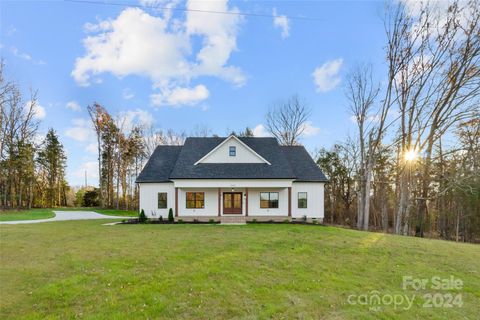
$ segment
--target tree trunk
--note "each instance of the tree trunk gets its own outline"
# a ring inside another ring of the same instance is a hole
[[[370,202],[371,181],[372,177],[372,168],[373,170],[372,156],[369,156],[369,158],[367,162],[367,167],[365,171],[365,183],[364,192],[365,192],[363,200],[364,200],[364,204],[363,207],[364,211],[363,216],[363,225],[362,229],[368,232],[369,226]]]

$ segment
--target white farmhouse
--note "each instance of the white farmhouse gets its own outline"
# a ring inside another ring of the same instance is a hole
[[[327,179],[303,146],[280,146],[275,138],[239,137],[232,135],[228,137],[187,138],[183,146],[158,146],[136,180],[140,190],[140,210],[144,210],[148,218],[167,218],[169,209],[173,210],[176,219],[207,221],[212,219],[227,222],[242,222],[246,220],[269,220],[304,219],[322,221],[324,216],[324,185]]]

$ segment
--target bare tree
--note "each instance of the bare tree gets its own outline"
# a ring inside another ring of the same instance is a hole
[[[368,230],[369,222],[371,185],[372,175],[376,154],[378,150],[379,142],[383,135],[385,118],[386,113],[381,108],[377,110],[374,109],[374,103],[379,91],[379,87],[373,84],[371,66],[358,66],[348,77],[346,95],[349,102],[351,112],[357,124],[358,129],[359,163],[357,197],[357,229]]]
[[[158,145],[183,145],[186,138],[186,132],[176,132],[171,129],[165,131],[162,129],[154,129],[153,127],[149,127],[148,129],[144,131],[144,138],[145,152],[147,156],[150,156]]]
[[[212,132],[211,128],[207,125],[203,124],[197,124],[194,128],[190,133],[190,136],[193,137],[208,137],[213,135]]]
[[[266,116],[266,126],[268,131],[283,145],[298,145],[300,137],[306,129],[306,124],[311,112],[309,108],[305,104],[301,102],[298,96],[295,95],[287,100],[277,105],[274,105],[269,111]]]
[[[443,10],[428,3],[422,3],[419,12],[409,12],[402,3],[397,5],[389,25],[394,27],[398,26],[399,34],[390,47],[397,53],[394,57],[399,63],[391,93],[400,113],[399,147],[398,160],[399,187],[395,232],[408,234],[410,228],[412,200],[418,201],[417,216],[417,234],[423,236],[425,218],[428,211],[427,206],[431,183],[430,173],[433,149],[436,142],[458,122],[472,117],[474,109],[478,108],[480,89],[480,36],[478,31],[480,27],[480,6],[478,1],[461,2],[456,0]],[[411,152],[421,152],[423,156],[419,195],[412,199],[410,173],[413,163],[404,157]]]
[[[0,192],[3,196],[2,202],[4,207],[22,207],[25,203],[29,207],[31,207],[33,199],[35,145],[34,140],[38,127],[39,123],[36,118],[37,106],[37,92],[32,90],[30,98],[26,103],[23,99],[20,88],[12,82],[6,81],[3,76],[3,71],[4,67],[3,62],[0,65],[0,132],[1,136],[0,141],[0,178],[1,176]]]

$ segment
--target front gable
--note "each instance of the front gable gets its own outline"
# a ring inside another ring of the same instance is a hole
[[[244,143],[240,139],[233,135],[231,135],[222,142],[212,150],[195,163],[195,165],[199,164],[210,163],[257,163],[266,164],[270,165],[270,163],[265,159]]]

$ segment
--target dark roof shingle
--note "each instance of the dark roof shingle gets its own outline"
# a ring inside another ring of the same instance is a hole
[[[174,167],[170,175],[170,179],[268,179],[266,178],[277,179],[284,178],[289,179],[294,178],[294,174],[288,161],[274,138],[238,138],[244,143],[256,152],[271,164],[257,163],[240,163],[236,164],[222,163],[202,163],[195,165],[194,164],[227,138],[187,138]]]
[[[306,150],[303,146],[281,146],[284,152],[290,163],[296,177],[296,181],[313,182],[327,182],[328,180],[318,166],[313,160]]]
[[[151,156],[136,180],[136,182],[166,182],[170,181],[169,177],[172,170],[177,160],[179,154],[182,149],[182,146],[163,146],[157,146],[155,150]]]
[[[194,164],[226,139],[221,137],[210,137],[206,138],[187,138],[183,146],[158,146],[135,182],[165,182],[174,179],[295,179],[301,181],[325,182],[326,178],[307,152],[304,147],[286,147],[280,146],[275,138],[262,138],[244,137],[238,138],[271,164],[263,163],[206,163]]]

